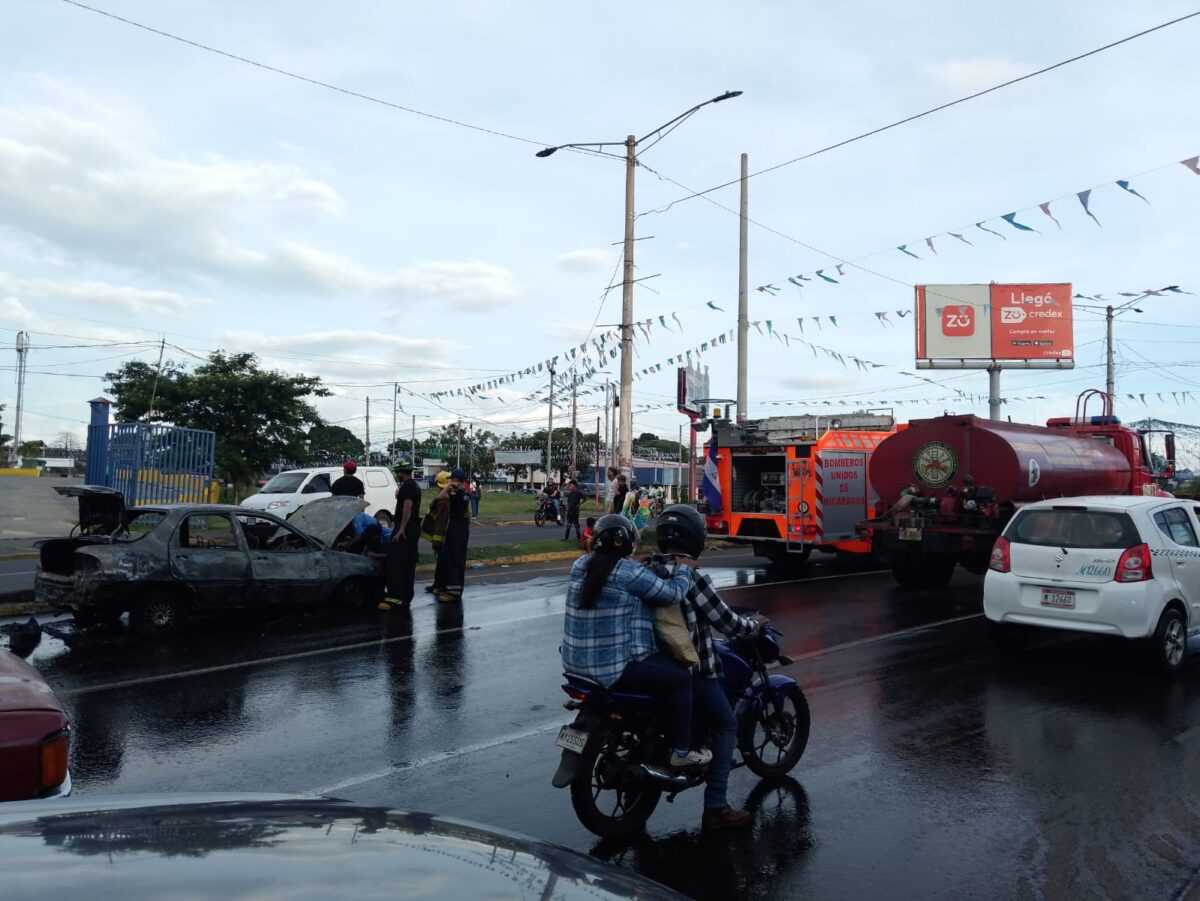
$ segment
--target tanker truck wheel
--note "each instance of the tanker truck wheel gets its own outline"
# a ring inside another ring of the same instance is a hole
[[[892,553],[890,557],[892,572],[898,585],[907,589],[935,589],[944,588],[952,577],[956,562],[954,557],[942,555],[923,555],[916,553]]]

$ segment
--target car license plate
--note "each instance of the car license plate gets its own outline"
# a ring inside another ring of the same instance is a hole
[[[899,539],[902,541],[920,541],[922,538],[922,530],[919,528],[901,528],[899,531]]]
[[[1041,605],[1054,608],[1065,609],[1073,609],[1075,606],[1075,592],[1072,590],[1042,588]]]
[[[558,747],[580,754],[584,751],[588,737],[588,733],[573,728],[569,726],[563,726],[560,731],[556,743]]]

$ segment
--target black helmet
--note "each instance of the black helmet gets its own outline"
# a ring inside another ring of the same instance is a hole
[[[631,522],[622,515],[610,513],[600,518],[596,524],[593,542],[593,548],[595,552],[611,556],[624,557],[632,553],[634,542],[633,527]]]
[[[676,504],[666,508],[659,517],[655,529],[659,549],[664,552],[677,551],[698,558],[704,549],[707,529],[704,516],[694,507],[682,504]]]

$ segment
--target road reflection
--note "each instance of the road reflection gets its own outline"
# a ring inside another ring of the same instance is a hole
[[[745,808],[754,815],[751,824],[743,829],[715,832],[693,828],[654,838],[644,834],[628,841],[602,840],[589,852],[596,858],[637,870],[641,874],[696,899],[767,899],[779,896],[775,880],[787,876],[794,883],[795,875],[788,876],[816,843],[811,827],[808,797],[801,783],[787,776],[778,780],[761,780],[746,799]]]

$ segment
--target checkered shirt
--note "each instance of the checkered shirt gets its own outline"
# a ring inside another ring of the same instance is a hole
[[[617,681],[629,661],[642,659],[658,651],[654,634],[652,606],[665,606],[681,603],[692,584],[692,569],[683,567],[661,579],[650,569],[625,559],[619,560],[594,609],[579,608],[579,596],[588,564],[594,554],[579,559],[572,567],[567,596],[563,643],[560,648],[564,668],[569,672],[589,677],[608,687]]]
[[[758,626],[756,620],[738,615],[724,603],[706,573],[697,569],[683,606],[684,617],[700,659],[695,671],[697,675],[710,678],[718,678],[722,673],[721,663],[715,647],[712,632],[713,627],[730,638],[748,637],[757,631]],[[657,559],[650,568],[663,578],[669,578],[677,568],[677,564],[662,562]]]

